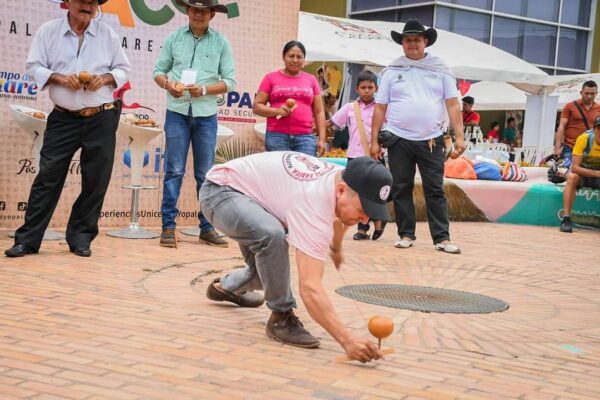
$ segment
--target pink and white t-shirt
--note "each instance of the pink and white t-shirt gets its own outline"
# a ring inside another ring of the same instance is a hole
[[[336,198],[335,193],[335,175],[343,168],[299,152],[267,152],[236,159],[224,164],[214,166],[206,175],[206,179],[221,186],[227,185],[251,197],[288,228],[288,243],[312,257],[322,260],[326,260],[333,235],[333,224],[335,217]]]
[[[362,149],[362,143],[357,120],[355,114],[354,101],[346,104],[338,111],[334,115],[330,120],[339,128],[349,127],[349,142],[347,152],[347,158],[355,158],[369,155],[370,149]],[[371,129],[373,113],[375,108],[375,103],[374,99],[371,103],[366,104],[359,99],[358,102],[368,144],[370,144],[371,138]]]
[[[307,134],[312,132],[314,116],[312,107],[313,105],[314,97],[320,95],[320,88],[318,82],[314,76],[303,71],[297,76],[288,76],[279,70],[267,74],[263,79],[257,91],[268,94],[271,107],[278,108],[285,104],[289,98],[296,100],[296,108],[291,112],[289,116],[279,119],[272,117],[267,118],[267,132],[273,132],[289,134]]]

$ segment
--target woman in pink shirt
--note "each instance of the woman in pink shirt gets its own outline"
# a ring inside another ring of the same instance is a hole
[[[267,151],[296,151],[311,155],[321,154],[325,151],[326,135],[326,126],[324,109],[321,97],[319,84],[314,76],[302,71],[306,51],[304,45],[297,41],[290,41],[283,47],[283,56],[284,68],[270,73],[263,78],[255,98],[253,109],[254,113],[267,118],[267,126],[265,138],[265,147]],[[319,135],[319,139],[317,144],[313,131],[314,124]]]

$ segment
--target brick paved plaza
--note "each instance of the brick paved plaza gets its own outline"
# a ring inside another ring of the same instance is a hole
[[[485,223],[454,223],[451,227],[454,241],[461,245],[464,254],[455,256],[433,251],[426,224],[419,223],[416,247],[406,250],[393,249],[395,225],[390,226],[378,242],[345,241],[346,263],[340,274],[329,263],[323,280],[342,321],[357,334],[368,336],[367,318],[377,313],[394,318],[396,331],[383,345],[397,350],[385,360],[366,365],[334,363],[335,357],[342,354],[341,348],[310,318],[299,300],[298,313],[308,329],[323,341],[320,350],[300,350],[269,340],[264,333],[268,308],[246,309],[208,302],[203,293],[211,278],[242,264],[236,245],[224,250],[197,244],[192,236],[183,237],[177,250],[158,247],[158,240],[129,240],[107,237],[104,231],[93,244],[91,259],[71,255],[65,242],[44,242],[40,254],[17,259],[0,258],[0,400],[9,399],[358,399],[600,399],[600,233],[580,230],[570,235],[558,233],[558,229]],[[510,303],[510,309],[501,313],[475,315],[427,314],[354,302],[333,292],[337,287],[361,283],[390,283],[431,286],[474,292],[496,297]],[[2,250],[13,244],[6,230],[1,232]],[[293,262],[293,286],[297,292],[296,270]]]

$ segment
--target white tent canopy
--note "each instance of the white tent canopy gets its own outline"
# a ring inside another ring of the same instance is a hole
[[[301,12],[299,19],[298,39],[306,46],[307,52],[306,61],[334,61],[386,66],[403,54],[402,47],[391,40],[391,30],[402,31],[404,23],[394,22],[368,21],[338,18]],[[441,57],[450,67],[457,78],[484,81],[506,82],[522,84],[524,89],[536,94],[541,87],[549,84],[548,75],[540,69],[517,57],[497,48],[467,37],[438,29],[438,38],[436,44],[426,50],[431,53]]]
[[[526,101],[526,93],[509,84],[500,82],[490,82],[484,81],[471,84],[470,88],[465,94],[475,98],[475,104],[474,109],[478,111],[493,110],[516,110],[525,109]],[[583,82],[590,80],[600,83],[600,74],[582,74],[580,75],[572,75],[554,76],[548,77],[556,82],[556,88],[551,95],[558,95],[558,108],[561,109],[568,103],[580,98],[580,93]]]

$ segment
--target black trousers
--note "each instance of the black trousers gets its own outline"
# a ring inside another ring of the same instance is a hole
[[[89,118],[54,110],[49,114],[40,159],[40,169],[31,188],[24,223],[15,233],[15,244],[24,244],[37,251],[41,244],[43,236],[58,202],[65,182],[71,161],[77,150],[81,148],[80,164],[82,185],[81,192],[73,205],[66,231],[66,240],[71,248],[82,245],[88,246],[98,233],[98,221],[107,189],[109,184],[113,166],[116,136],[121,107],[103,111]]]
[[[393,179],[392,197],[394,203],[395,215],[399,237],[408,237],[415,241],[416,218],[413,197],[414,181],[417,165],[420,172],[424,191],[427,213],[427,217],[431,236],[434,244],[446,240],[450,240],[447,201],[443,189],[444,163],[445,159],[443,135],[434,139],[435,145],[430,151],[429,141],[413,141],[401,138],[397,141],[395,145],[388,149],[388,160]]]
[[[363,225],[360,221],[358,224],[358,230],[362,230],[363,231],[368,232],[370,228],[370,223],[364,224]],[[380,160],[381,163],[385,166],[386,166],[385,159],[382,157]],[[347,163],[350,163],[355,158],[347,158]],[[375,223],[375,220],[371,220],[374,221]]]

